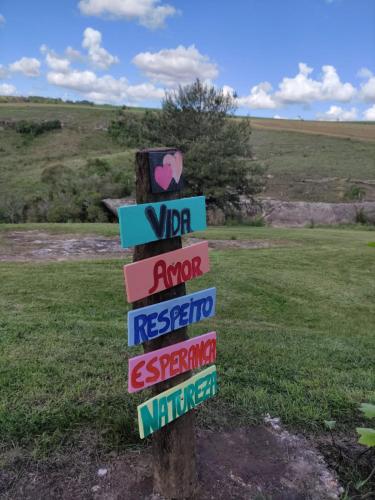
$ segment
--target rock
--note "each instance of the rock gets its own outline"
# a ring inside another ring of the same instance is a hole
[[[215,206],[211,206],[207,208],[207,221],[208,225],[223,225],[225,222],[226,217],[223,210],[220,208]]]
[[[288,202],[276,200],[264,200],[262,203],[262,211],[265,221],[272,226],[302,227],[311,224],[331,225],[340,224],[353,224],[362,221],[375,224],[375,202],[341,203],[322,203],[300,202]]]
[[[108,469],[104,468],[99,468],[101,469],[98,469],[97,474],[99,477],[103,477],[108,474]]]
[[[129,198],[115,199],[103,199],[102,202],[105,207],[116,217],[118,217],[118,215],[117,211],[119,207],[126,205],[130,205],[135,204],[135,199],[130,197]]]

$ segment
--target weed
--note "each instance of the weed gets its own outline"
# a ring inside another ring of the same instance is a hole
[[[361,201],[365,197],[366,193],[365,189],[361,187],[356,185],[351,185],[348,189],[345,194],[345,198],[349,199],[350,200]]]

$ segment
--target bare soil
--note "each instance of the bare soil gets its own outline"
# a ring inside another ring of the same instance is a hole
[[[118,237],[101,237],[97,235],[84,235],[54,234],[33,230],[28,231],[15,231],[4,233],[0,242],[0,261],[26,262],[31,261],[60,261],[85,259],[123,257],[132,253],[132,249],[121,249]],[[279,243],[273,241],[221,240],[209,240],[209,247],[216,249],[248,249],[267,248]],[[186,239],[186,244],[202,241],[194,238]]]
[[[334,475],[327,468],[321,456],[311,448],[306,440],[283,431],[277,426],[261,426],[227,432],[201,431],[197,432],[199,484],[195,498],[200,500],[223,499],[321,500],[338,499],[342,491]],[[152,457],[150,448],[145,447],[141,450],[134,450],[118,454],[112,453],[98,458],[94,453],[89,456],[83,451],[65,456],[55,461],[15,467],[0,471],[0,497],[5,500],[21,499],[28,500],[71,500],[75,499],[112,500],[154,500],[162,498],[153,493],[152,470]]]

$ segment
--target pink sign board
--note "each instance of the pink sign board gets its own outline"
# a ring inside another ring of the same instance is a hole
[[[205,241],[177,250],[129,264],[124,266],[124,273],[128,302],[134,302],[148,296],[172,287],[209,272],[208,242]]]
[[[130,393],[136,392],[148,387],[186,372],[214,362],[216,358],[216,332],[212,332],[157,350],[131,358],[128,365],[128,389]]]

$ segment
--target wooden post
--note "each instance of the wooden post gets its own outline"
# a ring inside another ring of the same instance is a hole
[[[195,449],[194,412],[190,411],[153,434],[152,440],[153,450],[154,484],[154,491],[167,498],[174,498],[179,499],[193,497],[197,483]],[[149,153],[156,149],[139,151],[136,155],[136,204],[165,201],[181,198],[180,192],[152,193],[151,189],[149,167]],[[181,236],[135,246],[133,262],[182,248]],[[187,290],[184,283],[134,302],[133,307],[135,309],[185,295]],[[183,327],[167,335],[162,336],[143,344],[145,352],[150,352],[184,340],[188,339],[187,327]],[[191,371],[180,375],[155,385],[152,389],[152,395],[154,396],[174,386],[191,377]]]

